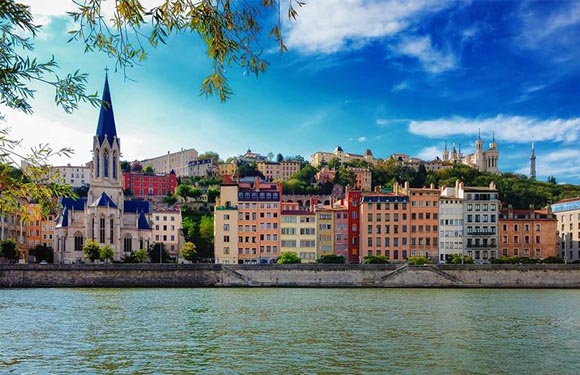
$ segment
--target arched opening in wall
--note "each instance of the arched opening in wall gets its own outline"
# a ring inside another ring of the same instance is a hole
[[[115,243],[114,242],[114,238],[115,232],[114,227],[115,229],[115,224],[114,215],[110,215],[109,218],[109,239],[111,244]]]
[[[84,241],[83,234],[79,231],[78,231],[74,233],[74,251],[82,251],[82,249],[84,245]]]
[[[328,206],[329,204],[330,206],[330,200],[325,200],[324,203],[324,205]]]
[[[117,179],[118,177],[117,157],[116,151],[113,152],[112,165],[113,179]]]
[[[103,161],[103,165],[104,169],[103,176],[105,177],[109,177],[109,151],[107,150],[104,151]]]
[[[100,164],[101,166],[100,159],[100,151],[98,148],[95,150],[96,158],[95,175],[96,179],[100,177]]]
[[[304,205],[302,200],[297,200],[296,202],[298,203],[299,207],[303,207]]]
[[[123,249],[125,253],[129,253],[132,252],[132,237],[130,234],[126,234],[123,241]]]
[[[310,200],[306,200],[304,204],[304,207],[308,209],[308,207],[309,209],[311,205],[311,201]]]

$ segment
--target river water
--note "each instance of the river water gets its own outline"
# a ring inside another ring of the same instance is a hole
[[[225,289],[18,289],[0,290],[0,374],[356,374],[580,374],[580,290],[475,290],[419,289]]]

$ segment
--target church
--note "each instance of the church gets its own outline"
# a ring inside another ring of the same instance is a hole
[[[443,162],[450,162],[456,164],[463,164],[480,171],[481,172],[500,174],[498,167],[499,152],[498,150],[494,135],[487,151],[483,149],[483,142],[481,139],[481,134],[479,134],[478,138],[475,142],[475,150],[473,154],[464,155],[456,149],[455,144],[452,147],[451,154],[447,148],[447,143],[445,143],[445,148],[443,152]]]
[[[73,263],[85,261],[82,249],[88,240],[94,240],[101,247],[110,246],[114,252],[114,261],[120,261],[134,250],[147,249],[152,242],[151,207],[149,202],[125,200],[122,184],[123,180],[120,166],[121,146],[116,129],[113,108],[107,75],[106,74],[100,111],[96,133],[93,138],[93,156],[91,172],[91,184],[86,198],[60,198],[60,210],[55,228],[54,241],[55,263]]]

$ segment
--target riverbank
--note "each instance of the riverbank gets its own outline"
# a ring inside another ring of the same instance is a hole
[[[293,265],[231,265],[209,264],[98,264],[36,265],[0,265],[0,288],[87,287],[329,287],[436,288],[580,288],[580,264],[570,265],[541,264],[537,265],[434,265],[420,266],[398,265],[337,265],[315,264]]]

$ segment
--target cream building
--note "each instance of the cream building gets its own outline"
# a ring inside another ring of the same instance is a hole
[[[345,163],[352,162],[358,160],[362,160],[366,161],[370,164],[375,164],[376,160],[373,155],[370,149],[367,149],[364,155],[357,154],[345,152],[343,150],[340,146],[337,146],[333,152],[317,152],[311,155],[311,159],[310,163],[313,167],[317,167],[323,163],[326,162],[326,163],[335,158],[337,158],[341,163]]]
[[[568,262],[576,261],[580,259],[580,198],[571,198],[563,200],[551,205],[552,212],[556,215],[557,220],[558,242],[558,254]]]
[[[455,187],[441,187],[441,193],[439,201],[439,263],[446,263],[454,255],[462,255],[465,249],[464,236],[463,198],[464,194],[463,186],[457,181]]]
[[[300,171],[301,162],[285,161],[280,162],[258,162],[257,165],[258,170],[262,173],[267,181],[273,181],[277,180],[281,181],[285,181],[289,179],[298,172]]]
[[[184,243],[182,228],[182,218],[179,206],[172,209],[154,209],[152,215],[152,241],[155,243],[163,243],[166,251],[171,256],[177,258]]]
[[[198,152],[194,149],[181,149],[180,151],[172,153],[168,151],[168,154],[140,161],[143,167],[151,165],[156,173],[167,174],[173,170],[177,176],[189,176],[190,169],[189,166],[189,161],[197,160]]]

